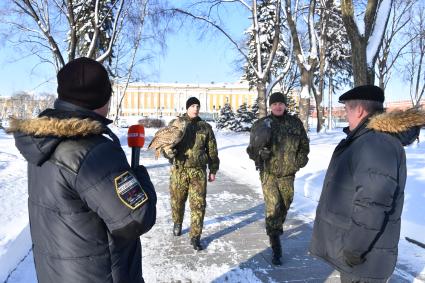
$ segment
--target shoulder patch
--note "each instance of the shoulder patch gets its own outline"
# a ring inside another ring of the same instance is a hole
[[[147,195],[138,181],[129,171],[128,171],[115,178],[115,189],[120,200],[128,207],[134,210],[139,207],[148,200]]]

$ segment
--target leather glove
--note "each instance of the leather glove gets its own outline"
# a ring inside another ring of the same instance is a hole
[[[266,161],[270,159],[271,155],[271,151],[267,148],[264,148],[260,150],[259,153],[261,160]]]
[[[361,256],[352,252],[348,251],[344,250],[346,251],[343,251],[344,259],[347,265],[348,265],[351,267],[361,264],[366,261],[366,259],[361,257]]]

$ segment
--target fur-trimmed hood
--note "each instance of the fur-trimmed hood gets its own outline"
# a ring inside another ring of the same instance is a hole
[[[389,112],[387,112],[372,116],[367,124],[367,128],[377,131],[382,132],[388,133],[398,138],[404,147],[414,142],[414,140],[418,138],[420,132],[420,128],[425,125],[425,112],[421,110],[417,109],[409,109],[405,111],[400,110]]]
[[[401,133],[410,129],[413,127],[421,126],[425,125],[425,112],[417,109],[409,109],[405,111],[399,110],[390,112],[386,112],[378,115],[373,116],[368,123],[367,128],[372,129],[378,131],[390,133]]]
[[[84,119],[76,118],[61,119],[52,117],[39,117],[39,118],[23,120],[12,118],[10,120],[10,127],[6,129],[6,133],[11,133],[20,132],[29,135],[39,137],[53,136],[58,137],[69,137],[86,136],[96,134],[100,134],[105,131],[105,127],[101,122],[87,118]]]
[[[58,145],[65,139],[77,139],[105,133],[111,136],[114,136],[106,125],[111,121],[91,111],[72,111],[57,109],[46,109],[38,118],[30,119],[10,119],[10,127],[5,130],[9,133],[13,133],[16,146],[27,161],[33,164],[40,165],[50,158]]]

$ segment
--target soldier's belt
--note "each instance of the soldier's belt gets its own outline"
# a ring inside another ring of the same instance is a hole
[[[206,170],[206,167],[190,166],[180,165],[174,164],[173,167],[179,170],[184,169],[193,169]]]
[[[277,178],[284,178],[291,177],[295,177],[295,174],[290,174],[286,175],[278,174],[270,173],[266,172],[266,174],[270,175]]]

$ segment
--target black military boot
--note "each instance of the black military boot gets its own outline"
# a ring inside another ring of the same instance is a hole
[[[202,248],[200,241],[200,237],[198,236],[199,237],[195,237],[191,238],[190,242],[194,249],[198,251],[203,250],[203,246]]]
[[[173,235],[175,236],[179,236],[181,235],[182,225],[183,224],[175,223],[174,224],[173,231]]]
[[[272,250],[272,264],[275,265],[282,265],[281,256],[282,258],[282,249],[280,241],[280,236],[278,235],[271,235],[269,237]]]

